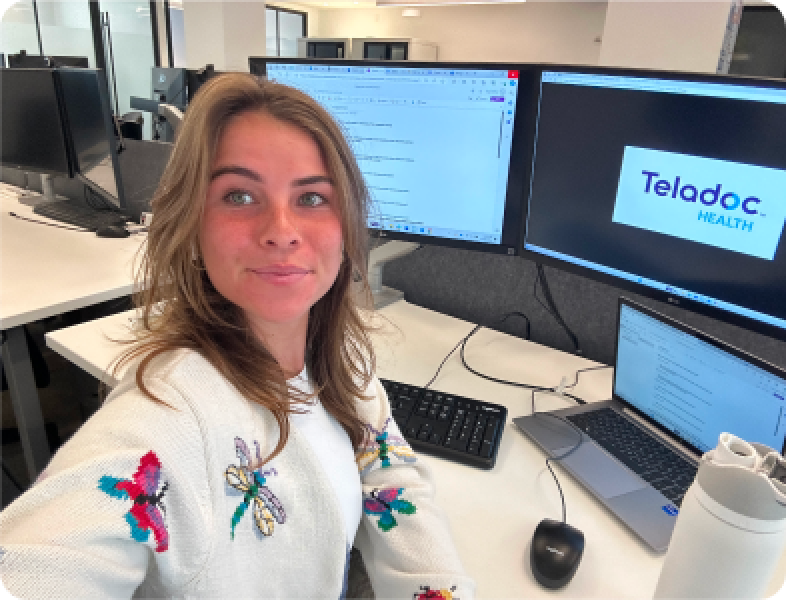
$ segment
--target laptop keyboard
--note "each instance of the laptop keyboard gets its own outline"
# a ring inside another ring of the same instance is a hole
[[[394,418],[406,440],[413,449],[462,464],[488,469],[494,466],[508,411],[504,406],[388,380],[380,379],[387,392]]]
[[[611,408],[605,408],[568,416],[565,418],[574,424],[608,452],[667,497],[676,505],[680,506],[684,496],[695,477],[698,467],[689,462],[665,444]]]

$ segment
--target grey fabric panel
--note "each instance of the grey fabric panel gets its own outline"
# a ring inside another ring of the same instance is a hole
[[[126,139],[123,143],[126,149],[118,155],[118,159],[126,200],[130,213],[136,217],[142,212],[150,211],[150,202],[169,159],[173,147],[172,143]]]
[[[535,263],[529,259],[432,246],[423,246],[420,250],[385,265],[383,275],[385,285],[401,290],[409,302],[469,321],[491,326],[509,311],[522,311],[532,322],[531,339],[539,343],[569,352],[573,351],[572,343],[563,330],[532,295],[536,272]],[[577,336],[586,357],[607,364],[613,361],[618,296],[623,295],[786,369],[786,343],[617,288],[547,266],[545,270],[552,294],[563,318]],[[523,320],[511,318],[502,325],[494,328],[524,338],[525,329]]]

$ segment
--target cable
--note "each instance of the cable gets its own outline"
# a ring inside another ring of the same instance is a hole
[[[509,317],[513,316],[517,316],[523,318],[526,322],[525,336],[525,340],[530,340],[531,326],[529,318],[523,313],[518,311],[512,311],[514,312],[507,313],[499,322],[500,325],[504,323]]]
[[[540,263],[536,263],[537,275],[535,279],[533,290],[533,295],[537,302],[548,312],[549,312],[556,321],[564,330],[574,345],[574,353],[578,355],[583,355],[577,336],[573,332],[561,316],[559,312],[552,296],[550,290],[543,267]],[[548,306],[541,301],[537,293],[538,283],[540,283],[540,287]]]
[[[477,325],[470,333],[457,343],[451,351],[443,359],[434,375],[424,387],[427,388],[434,382],[445,363],[456,350],[460,346],[462,346],[462,354],[463,352],[463,347],[469,338],[477,332],[483,325]],[[510,316],[517,316],[525,319],[526,323],[526,339],[529,340],[530,336],[530,323],[529,318],[523,313],[516,310],[505,315],[499,320],[498,324],[503,324]],[[465,367],[469,369],[463,359],[463,354],[462,355],[462,362]],[[482,377],[486,377],[475,372],[470,369],[473,373]],[[423,247],[422,245],[415,249],[417,250]],[[502,380],[498,380],[498,382],[503,382]]]
[[[437,370],[432,378],[425,384],[424,389],[429,387],[436,379],[442,368],[451,355],[453,354],[460,345],[465,344],[468,339],[473,335],[483,326],[477,324],[470,333],[459,341],[454,347],[445,357],[440,364]]]
[[[548,469],[556,485],[560,495],[562,507],[562,519],[563,523],[567,523],[566,514],[566,504],[564,494],[560,483],[556,474],[552,468],[550,462],[553,461],[559,461],[565,458],[577,450],[582,444],[584,440],[583,433],[577,426],[561,416],[546,412],[540,412],[535,410],[535,394],[538,390],[533,390],[531,399],[532,405],[532,413],[533,417],[544,416],[554,418],[567,424],[577,432],[579,437],[572,447],[559,456],[553,457],[548,457],[545,462]]]
[[[575,387],[578,384],[579,376],[581,373],[589,371],[605,369],[613,368],[613,365],[602,365],[600,366],[592,367],[576,370],[573,383],[569,385],[562,386],[562,389],[566,389]]]
[[[13,212],[9,212],[9,215],[18,219],[44,225],[60,228],[82,232],[93,233],[88,229],[86,229],[61,225],[44,221],[36,220],[21,216]]]
[[[468,365],[466,361],[464,353],[465,351],[466,341],[462,341],[461,344],[460,356],[464,367],[473,374],[477,376],[493,382],[536,391],[547,392],[555,392],[557,388],[539,386],[500,379],[481,373]],[[569,394],[563,392],[561,395],[571,398],[580,404],[585,404],[584,400],[576,396]]]

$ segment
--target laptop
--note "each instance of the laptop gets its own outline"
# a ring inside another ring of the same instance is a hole
[[[760,442],[783,453],[786,431],[786,371],[690,327],[625,298],[619,299],[612,399],[513,419],[514,424],[552,458],[563,456],[558,462],[655,551],[666,552],[683,496],[693,480],[702,454],[716,447],[720,433],[729,432],[749,442]]]

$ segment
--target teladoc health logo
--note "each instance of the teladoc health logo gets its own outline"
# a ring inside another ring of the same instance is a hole
[[[641,228],[770,260],[774,257],[782,232],[786,215],[786,171],[778,169],[649,149],[627,146],[624,153],[613,217],[614,222]]]

